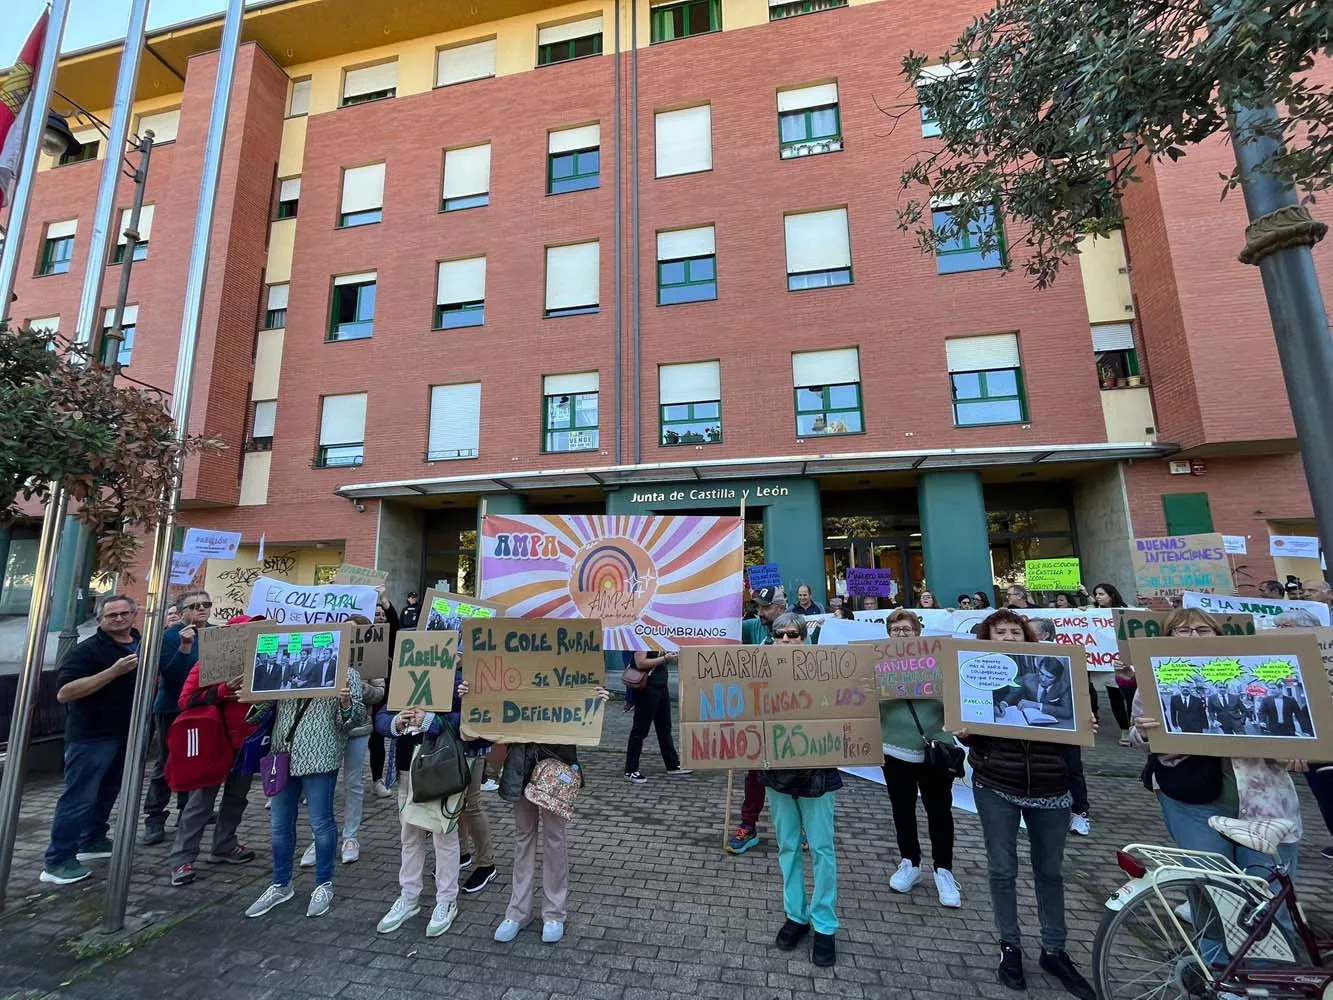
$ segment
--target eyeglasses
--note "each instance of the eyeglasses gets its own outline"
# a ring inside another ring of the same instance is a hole
[[[903,637],[911,637],[916,635],[916,631],[909,626],[895,626],[889,630],[889,635]]]
[[[210,602],[199,602],[187,604],[183,606],[185,610],[192,610],[211,609],[214,603]]]
[[[799,631],[781,631],[775,633],[776,638],[797,639],[803,638]]]
[[[104,619],[133,618],[137,612],[133,610],[129,611],[115,612],[103,612],[101,617]]]
[[[1199,625],[1188,626],[1190,625],[1176,627],[1172,631],[1172,635],[1198,635],[1202,636],[1215,635],[1216,633],[1211,627]]]

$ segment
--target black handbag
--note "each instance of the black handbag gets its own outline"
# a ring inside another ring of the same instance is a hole
[[[908,699],[907,704],[923,742],[924,750],[924,763],[929,768],[946,772],[953,778],[964,777],[966,752],[955,744],[946,743],[926,738],[913,704]]]
[[[413,801],[419,803],[448,798],[467,788],[471,780],[471,770],[460,740],[451,725],[445,720],[438,735],[425,737],[410,769]]]

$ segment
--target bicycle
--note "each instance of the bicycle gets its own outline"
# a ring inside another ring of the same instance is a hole
[[[1278,847],[1295,829],[1289,821],[1250,822],[1215,816],[1209,821],[1214,830],[1241,846],[1274,858],[1263,874],[1251,875],[1223,855],[1148,844],[1131,844],[1116,853],[1119,867],[1131,879],[1106,900],[1106,912],[1093,945],[1093,979],[1099,1000],[1245,1000],[1262,997],[1268,1000],[1330,1000],[1333,996],[1333,939],[1320,939],[1304,918],[1291,877],[1278,855]]]

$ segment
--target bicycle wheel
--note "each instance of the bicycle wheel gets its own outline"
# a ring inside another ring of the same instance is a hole
[[[1093,945],[1093,978],[1100,1000],[1185,1000],[1210,995],[1211,977],[1200,958],[1216,973],[1221,971],[1248,933],[1240,927],[1259,899],[1239,885],[1223,878],[1201,874],[1198,878],[1161,884],[1161,895],[1151,889],[1143,890],[1118,911],[1107,911]],[[1303,950],[1294,951],[1286,935],[1276,925],[1246,954],[1246,960],[1262,959],[1269,964],[1294,964]]]

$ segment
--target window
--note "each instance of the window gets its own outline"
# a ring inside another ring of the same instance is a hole
[[[133,255],[133,261],[137,262],[146,260],[154,216],[154,205],[141,206],[138,229],[138,238]],[[117,246],[113,252],[112,263],[123,263],[128,242],[126,232],[129,228],[132,209],[124,209],[121,213]]]
[[[653,7],[651,11],[651,42],[657,43],[721,30],[721,0],[685,0],[681,2],[668,3]]]
[[[475,458],[479,452],[479,436],[481,383],[475,383],[435,386],[431,387],[427,461]]]
[[[349,106],[394,97],[396,92],[397,61],[391,61],[371,66],[346,70],[344,74],[341,107]]]
[[[797,353],[792,356],[797,437],[821,435],[859,433],[864,430],[858,347],[833,350]]]
[[[453,211],[489,205],[490,168],[491,164],[491,145],[487,143],[464,148],[446,150],[441,211]]]
[[[279,187],[276,216],[278,220],[297,217],[301,183],[300,177],[280,180]]]
[[[126,305],[123,310],[120,334],[121,338],[114,358],[110,353],[114,342],[106,336],[113,326],[114,308],[104,309],[103,328],[103,337],[99,353],[100,363],[109,366],[127,367],[131,361],[137,325],[138,305]]]
[[[599,374],[595,372],[544,376],[543,430],[543,452],[550,453],[596,450],[599,446],[598,427],[598,402]]]
[[[58,335],[59,329],[59,316],[51,316],[31,319],[27,321],[27,327],[34,332],[49,336],[53,338]]]
[[[840,208],[828,210],[787,215],[784,219],[788,289],[792,291],[852,284],[852,275],[847,210]]]
[[[443,262],[438,265],[437,300],[434,325],[436,329],[451,329],[484,325],[484,307],[487,258],[483,256],[469,259]]]
[[[250,425],[250,432],[245,445],[245,451],[271,451],[276,413],[276,400],[254,402],[251,404]]]
[[[69,272],[72,259],[75,234],[77,229],[77,219],[48,224],[42,246],[38,275],[64,274]]]
[[[657,113],[655,117],[655,141],[656,177],[660,178],[703,171],[712,170],[711,129],[711,105],[701,105],[696,107]]]
[[[664,305],[711,300],[717,299],[715,228],[711,225],[692,229],[657,233],[658,281],[658,305]]]
[[[962,227],[954,209],[950,206],[932,202],[932,225],[940,240],[936,248],[937,271],[942,275],[976,270],[1002,268],[1006,261],[1006,252],[1003,229],[994,206],[986,206],[976,221]],[[988,250],[983,252],[983,242],[993,237],[993,246]]]
[[[599,123],[575,128],[552,132],[548,135],[548,157],[547,194],[557,194],[596,188],[599,184],[600,154],[600,128]]]
[[[323,396],[318,453],[314,465],[319,468],[358,466],[362,464],[364,457],[364,435],[367,401],[367,393],[354,393],[342,395]]]
[[[545,317],[555,317],[595,313],[599,310],[600,292],[600,244],[594,242],[546,248]]]
[[[540,28],[538,32],[538,43],[537,66],[543,66],[602,53],[602,15],[598,15],[577,21]]]
[[[716,361],[659,366],[659,392],[661,444],[667,446],[719,443],[723,440],[720,410],[720,363]]]
[[[1012,333],[986,336],[950,339],[946,341],[946,352],[951,381],[955,426],[978,426],[1024,422],[1027,418],[1021,371],[1017,336]]]
[[[372,330],[377,284],[376,271],[334,278],[328,341],[340,341],[370,338]]]
[[[837,83],[830,83],[779,92],[777,96],[781,157],[788,158],[835,151],[842,149],[841,127]]]
[[[153,144],[157,146],[176,141],[178,132],[181,112],[179,108],[170,110],[141,115],[137,123],[136,134],[142,136],[149,130],[154,131]]]
[[[298,117],[308,115],[311,90],[311,79],[307,77],[291,81],[288,102],[287,117]]]
[[[1162,494],[1161,499],[1166,522],[1166,532],[1170,535],[1199,534],[1212,533],[1215,529],[1208,495],[1205,491],[1196,493]]]
[[[81,162],[96,160],[100,147],[100,140],[97,132],[79,132],[74,134],[79,145],[75,151],[62,153],[57,162],[58,167]]]
[[[363,166],[344,169],[343,174],[338,228],[349,228],[381,222],[382,216],[385,164],[378,163]]]
[[[769,0],[769,15],[770,21],[782,19],[793,16],[847,6],[848,0]]]
[[[1130,378],[1141,376],[1131,323],[1111,323],[1091,326],[1092,338],[1100,384],[1104,388],[1112,388]]]
[[[275,284],[268,286],[264,324],[263,329],[278,329],[286,326],[289,291],[289,284]]]
[[[976,84],[968,62],[942,64],[926,67],[917,79],[917,86],[923,137],[937,137],[941,135],[941,128],[935,112],[929,102],[929,90],[932,82],[956,77],[960,83],[969,86]],[[980,117],[978,112],[975,124],[980,126]]]
[[[483,40],[441,49],[437,52],[437,60],[435,86],[439,87],[492,77],[496,75],[497,42],[495,38]]]

